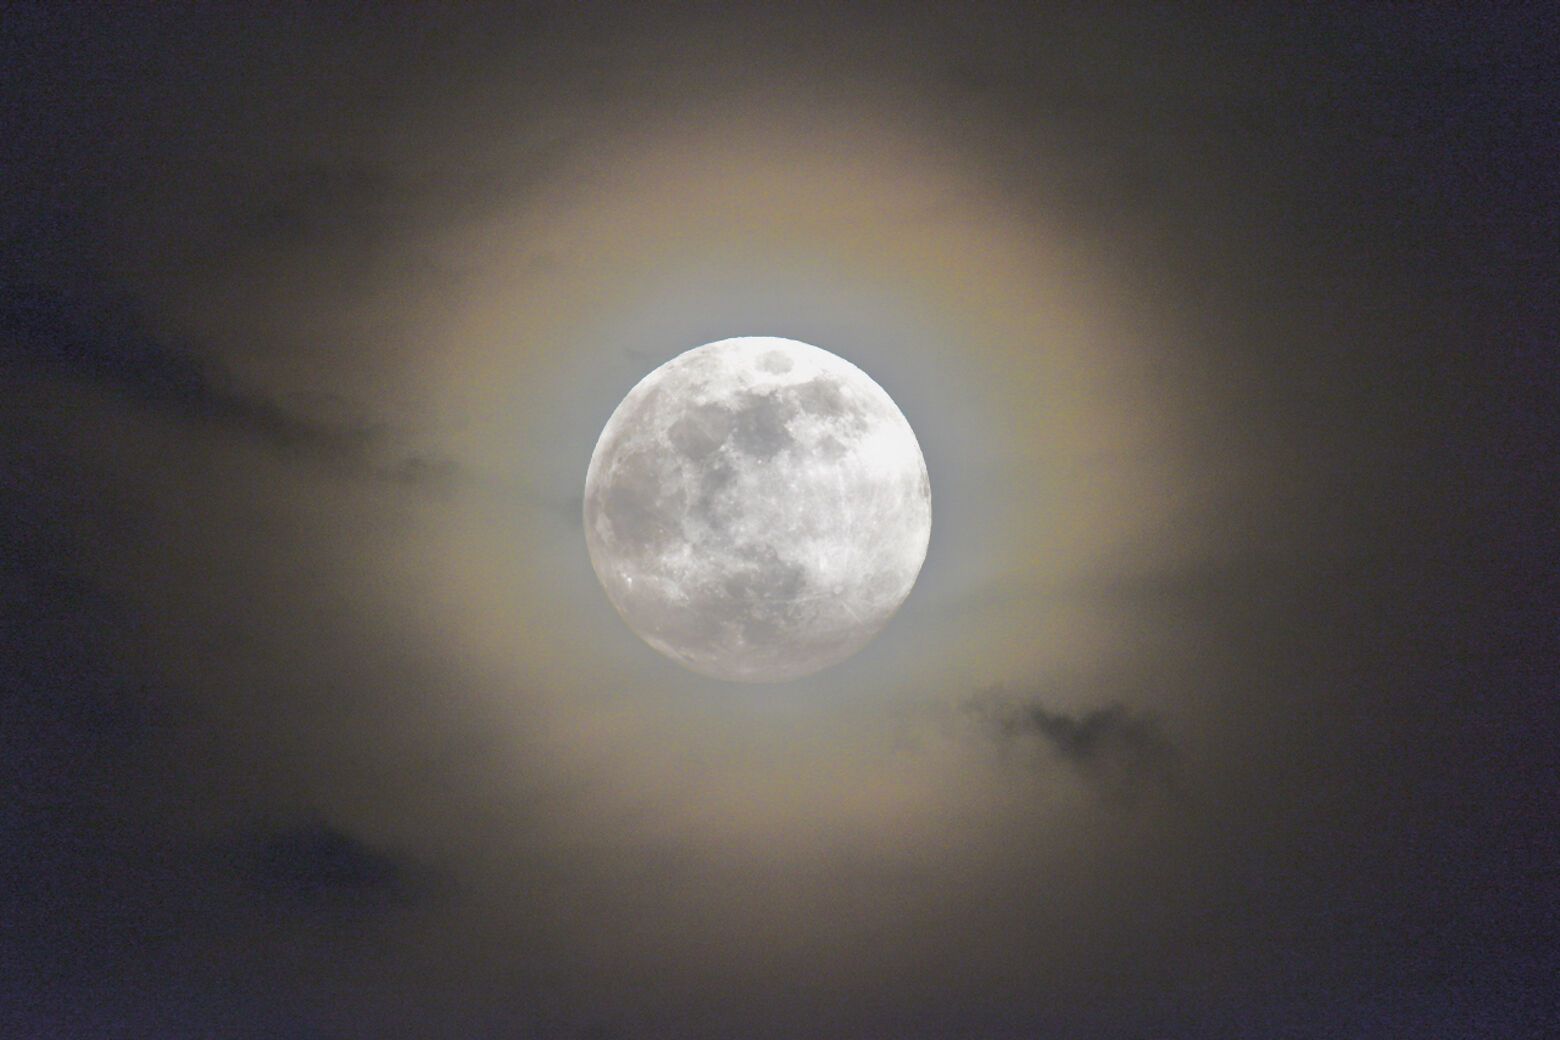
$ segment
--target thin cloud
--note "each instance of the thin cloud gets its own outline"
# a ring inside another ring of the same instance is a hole
[[[248,859],[248,872],[255,887],[269,897],[302,908],[319,910],[391,906],[406,902],[416,893],[415,869],[392,853],[372,846],[348,832],[320,821],[283,828],[264,837]]]
[[[1007,744],[1034,744],[1073,769],[1079,776],[1113,801],[1130,802],[1151,791],[1179,793],[1177,750],[1154,717],[1132,711],[1118,702],[1076,714],[1050,708],[1034,695],[1012,695],[999,688],[986,691],[967,704],[966,710],[983,722],[997,739]]]
[[[0,372],[92,387],[169,418],[251,439],[284,454],[365,470],[393,482],[437,491],[447,488],[455,476],[452,461],[418,455],[385,463],[374,459],[374,449],[387,432],[379,423],[329,423],[298,414],[268,398],[238,388],[220,366],[171,345],[146,331],[133,304],[122,300],[80,297],[46,287],[22,285],[0,289]]]

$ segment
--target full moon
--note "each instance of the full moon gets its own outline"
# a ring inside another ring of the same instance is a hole
[[[859,368],[830,352],[796,340],[741,336],[696,347],[659,366],[635,386],[612,414],[595,447],[585,480],[584,525],[590,560],[609,598],[630,628],[653,648],[701,675],[744,682],[781,682],[817,672],[854,654],[885,626],[907,597],[925,559],[931,520],[929,479],[922,451],[908,422],[886,392]]]

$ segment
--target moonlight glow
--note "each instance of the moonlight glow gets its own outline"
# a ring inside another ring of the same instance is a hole
[[[930,529],[930,493],[925,461],[909,424],[889,396],[864,371],[828,352],[796,340],[748,336],[698,346],[645,376],[611,415],[594,450],[586,479],[584,522],[591,561],[608,595],[629,626],[651,646],[694,671],[723,679],[773,683],[806,675],[850,657],[883,628],[907,596],[924,560]]]

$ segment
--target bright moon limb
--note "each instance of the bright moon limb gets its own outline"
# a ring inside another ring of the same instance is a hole
[[[921,449],[906,419],[885,391],[860,369],[832,353],[799,341],[772,337],[739,337],[696,347],[661,365],[634,387],[608,420],[592,455],[586,479],[583,522],[592,565],[618,613],[647,644],[691,670],[725,680],[779,683],[812,673],[853,655],[884,627],[908,595],[924,562],[931,522],[929,478]]]

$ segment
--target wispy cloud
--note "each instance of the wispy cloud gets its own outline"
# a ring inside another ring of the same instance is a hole
[[[1118,703],[1074,713],[1054,709],[1033,693],[1013,694],[999,687],[983,691],[965,705],[967,713],[978,719],[998,740],[1009,743],[1031,743],[1068,765],[1101,793],[1115,801],[1132,802],[1148,792],[1179,793],[1178,752],[1155,718],[1132,711]]]
[[[449,461],[419,456],[384,460],[376,449],[389,431],[382,424],[369,421],[333,422],[308,417],[264,396],[239,387],[221,366],[147,332],[133,303],[126,300],[78,295],[39,285],[0,286],[0,370],[18,378],[36,377],[95,388],[176,420],[254,440],[284,454],[361,469],[397,483],[436,488],[449,484],[453,468]]]
[[[419,870],[409,861],[389,851],[375,847],[339,828],[323,822],[308,822],[280,829],[263,836],[246,858],[244,868],[255,888],[272,898],[309,910],[388,907],[414,900],[421,890]]]

